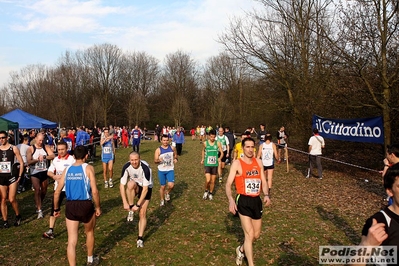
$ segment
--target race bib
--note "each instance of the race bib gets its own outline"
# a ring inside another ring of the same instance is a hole
[[[112,148],[110,147],[104,147],[103,152],[104,154],[108,154],[112,153]]]
[[[0,162],[0,173],[11,173],[11,162],[9,161],[4,161]]]
[[[35,165],[35,169],[39,171],[42,171],[47,169],[46,165],[46,161],[44,160],[40,162],[37,162]]]
[[[162,162],[163,166],[167,167],[172,165],[172,160],[170,159],[165,160],[165,158]]]
[[[259,195],[260,193],[261,184],[261,180],[259,179],[250,179],[246,178],[245,181],[245,187],[246,195]]]
[[[207,164],[216,164],[217,160],[216,162],[217,159],[216,156],[208,156],[207,160]]]

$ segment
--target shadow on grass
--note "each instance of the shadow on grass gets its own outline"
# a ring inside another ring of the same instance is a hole
[[[279,244],[279,249],[283,251],[282,252],[277,262],[277,265],[296,265],[301,266],[314,265],[318,265],[318,261],[315,259],[310,258],[302,255],[294,249],[294,248],[291,243],[287,242],[284,242]]]
[[[236,216],[232,214],[229,211],[229,214],[228,212],[224,221],[225,222],[226,230],[228,234],[232,234],[236,236],[237,242],[242,243],[243,243],[244,239],[244,233],[242,229],[240,219],[238,216],[238,213]]]
[[[326,210],[322,207],[317,205],[316,209],[318,213],[323,220],[326,220],[332,222],[336,227],[338,229],[344,232],[347,237],[352,244],[357,245],[360,241],[360,232],[357,232],[341,217],[332,212]],[[332,245],[342,245],[342,243],[333,239],[329,239],[329,244]]]
[[[153,211],[150,214],[150,216],[147,222],[147,233],[145,233],[144,239],[148,239],[152,235],[160,228],[175,210],[175,206],[173,205],[173,201],[182,196],[184,192],[188,187],[188,184],[184,181],[180,182],[179,182],[174,186],[173,193],[171,193],[171,200],[168,204],[167,202],[164,207],[159,206]],[[152,196],[154,196],[154,192],[157,192],[155,191],[154,190]],[[159,202],[155,202],[156,205]]]
[[[153,211],[151,213],[147,212],[147,225],[146,230],[144,234],[144,240],[150,238],[167,219],[174,212],[175,208],[173,205],[173,200],[180,197],[184,192],[188,186],[186,182],[181,182],[176,184],[173,191],[171,203],[167,204],[163,207],[158,207]],[[133,228],[138,226],[139,219],[136,213],[135,218],[133,223],[127,223],[125,217],[121,218],[120,220],[115,222],[115,223],[120,225],[118,227],[114,228],[102,243],[96,249],[97,254],[105,255],[111,251],[115,245],[129,235]],[[116,205],[120,205],[121,203],[119,198],[113,198],[102,203],[102,210],[104,214],[112,210]],[[158,204],[158,202],[152,203],[149,204]],[[152,197],[154,195],[155,189],[153,191]]]

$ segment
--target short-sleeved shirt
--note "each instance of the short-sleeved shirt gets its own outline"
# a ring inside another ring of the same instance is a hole
[[[310,152],[308,152],[312,155],[321,155],[322,153],[322,146],[326,145],[325,144],[324,139],[322,136],[318,135],[313,135],[309,140],[308,145],[312,147]]]
[[[148,188],[152,188],[153,184],[152,171],[149,165],[146,161],[141,160],[139,167],[136,169],[129,163],[131,162],[126,163],[123,168],[124,170],[121,177],[120,182],[122,185],[126,185],[129,180],[136,182],[139,186],[143,187],[144,186],[148,186]]]
[[[68,154],[64,157],[66,158],[60,158],[62,157],[58,156],[52,160],[52,161],[49,168],[48,167],[48,172],[52,172],[57,175],[61,175],[66,167],[73,165],[71,164],[75,163],[75,161],[74,157]],[[55,191],[58,185],[58,181],[55,181],[54,184],[54,189]],[[65,187],[64,185],[63,191],[65,191]]]

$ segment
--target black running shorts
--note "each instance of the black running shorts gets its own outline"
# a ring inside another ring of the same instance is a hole
[[[250,217],[251,218],[255,220],[261,219],[263,210],[263,206],[261,198],[259,196],[255,197],[252,197],[239,194],[239,195],[236,196],[236,201],[237,207],[239,214]]]
[[[148,188],[147,194],[146,195],[145,200],[150,200],[152,195],[152,188]],[[143,187],[142,186],[138,186],[139,189],[138,194],[138,196],[137,194],[138,198],[140,198],[143,190]]]
[[[79,221],[84,223],[88,223],[92,218],[95,211],[93,202],[90,200],[71,200],[66,202],[65,213],[67,219],[75,221]]]

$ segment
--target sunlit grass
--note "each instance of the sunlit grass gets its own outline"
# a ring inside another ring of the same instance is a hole
[[[122,165],[127,161],[130,149],[117,149],[114,178],[115,186],[111,189],[103,189],[102,169],[98,158],[94,164],[101,200],[103,214],[98,218],[95,233],[96,240],[95,253],[100,255],[102,259],[101,265],[234,265],[235,253],[234,249],[242,241],[243,235],[239,220],[228,213],[228,205],[224,190],[224,184],[218,184],[213,202],[202,200],[204,181],[203,167],[200,163],[200,143],[187,138],[187,142],[183,148],[183,153],[176,166],[176,185],[172,195],[172,200],[164,208],[159,207],[159,183],[157,177],[157,170],[153,162],[153,154],[159,142],[145,141],[141,146],[142,159],[148,161],[152,167],[154,175],[154,190],[148,213],[148,224],[144,235],[145,245],[143,249],[136,249],[138,215],[132,224],[126,222],[127,212],[123,210],[119,192],[119,179]],[[318,245],[354,245],[359,242],[361,229],[366,218],[379,209],[381,201],[382,189],[378,176],[368,178],[370,182],[365,184],[362,178],[366,173],[346,175],[341,167],[339,174],[327,169],[323,180],[305,179],[303,173],[304,164],[290,168],[290,172],[286,174],[286,165],[276,165],[272,194],[272,206],[264,210],[262,234],[260,238],[254,245],[255,261],[257,265],[318,265]],[[66,252],[67,236],[62,205],[62,218],[57,220],[55,230],[55,240],[42,239],[42,234],[48,227],[48,215],[50,210],[52,186],[44,203],[45,219],[36,220],[32,190],[17,195],[24,220],[22,226],[1,230],[0,243],[0,265],[67,265]],[[78,265],[84,265],[86,258],[84,231],[81,226],[77,253]],[[9,206],[10,221],[14,220],[14,213]]]

